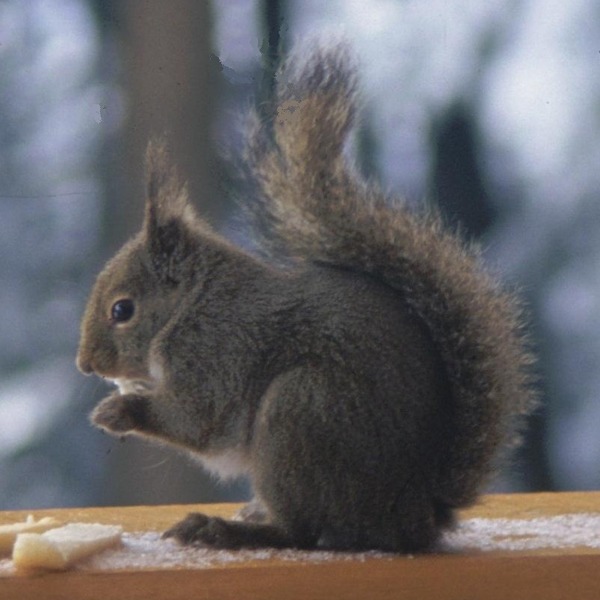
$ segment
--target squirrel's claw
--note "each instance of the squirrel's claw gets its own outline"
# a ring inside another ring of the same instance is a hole
[[[186,518],[176,524],[165,532],[162,536],[163,538],[174,538],[179,542],[185,545],[192,545],[198,544],[213,547],[228,547],[222,534],[225,533],[227,528],[224,520],[216,517],[210,517],[201,513],[190,513]]]

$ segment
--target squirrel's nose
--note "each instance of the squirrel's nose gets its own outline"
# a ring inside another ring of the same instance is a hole
[[[83,374],[88,375],[94,373],[94,370],[91,359],[83,356],[79,354],[76,360],[76,364],[78,368]]]

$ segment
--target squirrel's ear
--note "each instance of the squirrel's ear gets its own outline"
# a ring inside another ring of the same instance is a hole
[[[146,199],[144,227],[151,264],[158,276],[170,281],[178,281],[177,269],[188,253],[189,228],[197,219],[188,197],[187,186],[183,183],[170,161],[166,145],[163,140],[152,140],[148,145],[146,155]]]

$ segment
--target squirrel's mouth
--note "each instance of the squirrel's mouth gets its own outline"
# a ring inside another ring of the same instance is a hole
[[[151,391],[155,389],[157,383],[152,379],[139,379],[117,378],[105,378],[116,385],[122,395],[129,394],[137,394]]]

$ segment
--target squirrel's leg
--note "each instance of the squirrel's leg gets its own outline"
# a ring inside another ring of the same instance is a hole
[[[275,548],[298,547],[309,547],[313,545],[313,540],[301,540],[291,537],[281,528],[275,525],[232,521],[210,516],[200,513],[190,513],[186,518],[162,534],[164,538],[172,537],[187,545],[198,545],[224,549],[254,548],[269,547]]]
[[[240,509],[234,516],[233,520],[237,521],[255,523],[268,523],[270,519],[268,511],[262,502],[258,498],[254,498]]]
[[[410,440],[415,428],[406,412],[399,414],[392,409],[386,414],[371,408],[385,405],[386,397],[377,397],[372,385],[352,371],[325,365],[320,367],[300,367],[279,377],[268,392],[258,415],[253,450],[254,463],[253,484],[259,496],[265,503],[273,520],[294,537],[312,535],[316,547],[345,550],[381,549],[391,551],[421,551],[429,549],[438,537],[439,527],[435,521],[431,495],[428,489],[428,462],[413,453]]]

